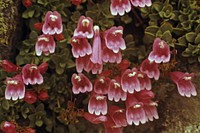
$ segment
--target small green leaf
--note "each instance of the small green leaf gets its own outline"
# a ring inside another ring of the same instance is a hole
[[[43,121],[42,120],[38,120],[35,122],[36,126],[41,127],[43,125]]]
[[[161,25],[160,30],[164,33],[165,31],[169,31],[172,32],[173,31],[173,27],[170,23],[166,22],[165,22]]]
[[[194,42],[195,37],[197,36],[195,32],[190,32],[186,34],[186,40],[191,43]]]
[[[9,110],[10,106],[8,100],[4,100],[6,99],[2,100],[2,108],[5,110]]]
[[[145,34],[143,40],[145,44],[153,43],[153,42],[156,37],[155,35],[149,32],[145,32]]]
[[[185,36],[181,36],[183,37],[178,38],[178,45],[183,46],[187,46],[188,42],[186,40]]]
[[[149,32],[155,35],[159,28],[158,26],[154,25],[152,26],[148,26],[145,30],[145,32]]]
[[[165,31],[162,36],[161,38],[167,42],[170,42],[172,40],[172,36],[170,31]]]
[[[200,44],[200,32],[195,39],[194,43],[196,44]]]

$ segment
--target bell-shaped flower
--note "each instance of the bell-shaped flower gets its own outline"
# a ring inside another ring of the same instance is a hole
[[[107,97],[101,94],[92,93],[89,100],[88,108],[88,112],[92,114],[98,115],[103,114],[101,115],[106,115],[108,110],[107,99]]]
[[[54,53],[55,51],[56,44],[55,43],[53,36],[49,35],[42,34],[44,35],[40,35],[37,40],[35,47],[36,54],[37,56],[41,56],[42,53],[46,54],[44,55],[49,55],[49,53]]]
[[[151,99],[155,97],[153,96],[155,96],[153,92],[148,90],[143,90],[135,94],[135,96],[139,101],[143,103],[144,106],[143,107],[144,110],[147,118],[149,119],[147,120],[153,121],[153,119],[157,119],[159,118],[156,106],[157,106],[157,102],[152,101]]]
[[[102,72],[103,68],[103,63],[101,64],[97,63],[93,63],[90,59],[87,65],[84,70],[89,73],[91,70],[92,72],[92,74],[98,74],[96,73],[100,74]]]
[[[129,0],[111,0],[110,10],[112,15],[115,15],[120,14],[118,15],[123,16],[125,13],[126,11],[127,13],[131,11],[131,4]]]
[[[80,36],[75,36],[73,37],[72,37],[71,41],[72,49],[72,53],[75,58],[84,57],[86,55],[90,55],[92,53],[92,49],[91,46],[88,41],[87,38]]]
[[[103,62],[107,63],[108,62],[113,63],[117,62],[115,63],[120,63],[122,59],[122,56],[120,51],[117,53],[115,53],[111,50],[106,47],[104,47],[103,50],[102,58]]]
[[[100,35],[99,26],[94,26],[94,34],[93,45],[92,50],[91,61],[94,63],[102,64],[102,47]]]
[[[11,78],[7,78],[6,81],[6,86],[5,95],[5,99],[6,99],[10,100],[12,97],[12,100],[17,100],[18,98],[20,99],[24,98],[25,94],[25,86],[23,82],[22,77],[21,75],[16,75],[15,77]]]
[[[53,11],[48,11],[45,16],[44,21],[44,23],[42,28],[42,32],[45,34],[51,34],[49,35],[59,34],[63,32],[63,28],[61,15],[56,11],[52,12]]]
[[[76,58],[75,62],[76,66],[76,69],[79,74],[80,73],[84,70],[87,70],[88,64],[90,60],[91,55],[90,57],[90,55],[85,55],[87,56]]]
[[[151,6],[152,4],[151,0],[130,0],[133,6],[138,7],[140,7]]]
[[[94,124],[99,124],[103,122],[107,121],[107,117],[103,115],[98,115],[92,114],[85,112],[84,111],[83,117],[87,120]]]
[[[35,91],[31,90],[27,90],[25,93],[25,95],[23,99],[23,101],[27,102],[28,104],[32,104],[36,102],[37,100],[37,93],[36,95]]]
[[[130,125],[132,125],[133,122],[135,125],[139,125],[139,123],[142,123],[143,124],[147,122],[148,120],[147,118],[144,110],[143,107],[144,106],[142,102],[138,101],[133,94],[128,94],[126,102],[126,115],[127,123]]]
[[[48,64],[47,63],[43,63],[38,67],[34,64],[26,64],[22,69],[22,76],[24,83],[24,84],[28,85],[29,84],[33,85],[38,84],[42,84],[43,82],[43,78],[42,74],[47,70],[48,66]]]
[[[17,133],[17,132],[16,129],[17,131],[15,124],[12,123],[7,121],[4,121],[1,125],[1,130],[5,133]]]
[[[87,92],[91,92],[93,87],[91,82],[84,74],[80,73],[78,74],[73,74],[71,78],[72,86],[73,84],[72,90],[74,94],[79,94],[80,92],[83,93]]]
[[[94,86],[94,92],[98,94],[107,94],[108,92],[108,88],[111,80],[109,79],[111,78],[105,77],[100,77],[101,78],[97,78],[95,81]]]
[[[132,70],[128,69],[122,74],[121,80],[122,90],[125,92],[134,93],[134,90],[138,92],[139,91],[141,90],[140,85],[140,83],[138,79],[138,74],[137,76],[138,71],[134,68]]]
[[[72,4],[77,6],[78,5],[79,5],[84,1],[82,0],[71,0]]]
[[[123,28],[122,26],[114,27],[116,26],[112,27],[109,29],[105,31],[104,32],[104,37],[105,43],[107,48],[113,51],[114,53],[118,53],[120,49],[123,50],[127,49],[126,48],[126,45],[124,40],[122,36],[123,36]]]
[[[7,60],[2,60],[2,62],[0,62],[0,65],[3,69],[4,70],[7,72],[14,72],[18,71],[18,68],[20,68]]]
[[[119,102],[120,98],[122,101],[125,101],[127,97],[127,93],[122,90],[121,83],[121,78],[119,77],[114,78],[116,79],[112,79],[109,85],[108,90],[108,99],[111,101]]]
[[[153,79],[158,80],[160,76],[160,71],[158,67],[159,67],[158,64],[153,61],[148,61],[150,60],[146,59],[141,63],[140,67],[140,71],[146,74],[148,74],[146,75],[150,78],[155,78]]]
[[[194,75],[192,72],[191,74],[187,73],[180,72],[176,71],[177,72],[172,72],[170,73],[170,77],[175,84],[177,85],[178,91],[181,96],[191,97],[192,96],[196,96],[197,94],[195,87],[191,81],[194,76]]]
[[[92,38],[94,34],[93,27],[93,20],[89,17],[81,16],[78,21],[78,23],[77,27],[74,32],[74,36],[82,36],[88,38]]]
[[[49,97],[49,96],[46,90],[42,90],[42,92],[41,90],[38,96],[38,99],[44,101],[45,101],[50,98]]]
[[[123,133],[123,128],[121,127],[116,126],[115,122],[113,120],[110,116],[107,116],[107,120],[108,121],[104,122],[105,133]]]
[[[138,70],[138,74],[137,74],[139,82],[140,82],[140,88],[141,90],[148,89],[146,90],[151,90],[152,86],[151,85],[151,80],[149,78],[146,74],[139,71]]]
[[[126,110],[124,109],[122,109],[116,106],[111,106],[109,109],[109,114],[113,120],[117,128],[118,127],[126,127],[127,125],[126,114]]]
[[[157,38],[154,40],[153,47],[153,51],[151,51],[148,57],[149,61],[151,62],[155,61],[157,63],[161,63],[161,62],[165,63],[170,61],[170,50],[169,46],[165,41],[160,39],[161,38]]]

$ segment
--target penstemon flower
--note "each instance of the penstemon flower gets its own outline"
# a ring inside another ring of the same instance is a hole
[[[91,46],[88,41],[87,38],[80,36],[75,36],[73,37],[72,37],[71,41],[72,49],[72,53],[75,58],[84,57],[84,56],[89,55],[92,53],[92,49]]]
[[[88,78],[84,75],[81,73],[77,74],[73,74],[71,79],[73,87],[72,88],[73,93],[75,94],[79,94],[80,92],[83,93],[92,91],[92,84]]]
[[[53,11],[48,11],[45,16],[44,21],[43,28],[42,26],[42,31],[44,34],[48,34],[52,35],[57,34],[61,34],[63,31],[62,19],[60,14],[56,11],[52,12]]]
[[[121,26],[117,27],[112,27],[109,29],[105,31],[104,30],[104,35],[105,43],[106,47],[111,50],[115,53],[118,53],[120,49],[123,50],[127,49],[126,48],[126,45],[124,40],[122,36],[123,34],[123,27]]]
[[[140,7],[151,6],[152,4],[151,0],[130,0],[133,6],[137,7],[138,5]]]
[[[170,61],[170,49],[167,43],[159,38],[157,38],[154,40],[153,47],[153,51],[151,52],[150,53],[148,57],[149,61],[151,62],[155,61],[157,63],[161,63],[161,62],[165,63]]]
[[[131,11],[131,4],[129,0],[111,0],[110,10],[112,15],[115,15],[120,14],[118,15],[123,16],[125,13],[126,11],[127,13]]]
[[[7,78],[6,81],[6,85],[5,98],[9,100],[12,98],[12,100],[17,100],[18,98],[20,99],[24,98],[25,94],[25,86],[22,79],[22,75],[19,74],[14,77],[12,78]]]
[[[180,72],[176,71],[177,72],[170,72],[170,77],[175,84],[177,85],[178,91],[181,96],[191,97],[192,96],[196,96],[197,94],[195,87],[191,81],[194,76],[194,75],[192,72],[191,74],[187,73]]]
[[[42,53],[46,54],[44,55],[49,55],[49,53],[54,53],[55,51],[56,44],[55,43],[53,36],[49,35],[42,34],[44,35],[40,35],[37,40],[35,47],[36,54],[37,56],[41,56]]]
[[[141,63],[140,67],[140,71],[146,74],[148,74],[146,75],[150,78],[155,78],[153,79],[158,80],[160,76],[160,71],[158,67],[159,67],[158,64],[153,61],[148,61],[150,60],[146,59]]]
[[[101,94],[92,93],[92,95],[90,97],[88,107],[88,112],[92,114],[98,115],[103,114],[101,115],[106,115],[108,110],[107,103],[107,97]]]
[[[82,36],[88,38],[92,38],[94,34],[93,27],[93,20],[89,17],[81,16],[79,19],[77,27],[74,32],[74,36]]]
[[[39,67],[34,64],[26,64],[22,69],[22,76],[24,84],[28,85],[29,84],[33,85],[38,84],[42,84],[43,82],[43,78],[42,74],[45,73],[46,69],[47,71],[48,65],[47,63],[42,63]]]

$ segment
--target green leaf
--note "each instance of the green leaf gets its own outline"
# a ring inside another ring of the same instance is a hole
[[[10,106],[8,100],[4,100],[6,99],[2,100],[2,108],[5,110],[9,110]]]
[[[161,25],[160,30],[164,33],[165,31],[169,31],[172,32],[173,31],[173,27],[170,23],[166,22],[165,22]]]
[[[159,28],[158,26],[154,25],[152,26],[148,26],[145,30],[145,32],[149,32],[155,35]]]
[[[33,17],[33,16],[35,12],[35,10],[29,10],[28,13],[28,15],[30,18]]]
[[[183,46],[187,46],[188,42],[186,40],[185,36],[181,36],[183,37],[178,38],[178,45]]]
[[[155,35],[149,32],[145,32],[145,34],[143,40],[145,44],[153,43],[153,42],[156,37]]]
[[[173,28],[173,33],[174,33],[179,36],[181,36],[185,34],[185,31],[181,28]]]
[[[197,36],[195,32],[190,32],[186,34],[186,40],[191,43],[194,42],[195,37]]]
[[[196,44],[200,44],[200,32],[195,39],[194,43]]]
[[[198,62],[200,62],[200,56],[198,56]]]
[[[43,121],[42,120],[38,120],[35,122],[36,126],[41,127],[43,125]]]
[[[77,65],[73,62],[75,61],[69,60],[67,62],[67,68],[72,68],[76,66]]]
[[[30,35],[29,33],[29,38],[36,41],[38,37],[38,35],[36,31],[31,31]]]
[[[172,36],[170,31],[165,31],[162,36],[161,38],[167,42],[170,42],[172,40]]]

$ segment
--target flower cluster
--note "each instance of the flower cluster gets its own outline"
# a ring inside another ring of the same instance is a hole
[[[12,99],[12,100],[23,99],[25,95],[25,85],[32,85],[39,84],[39,85],[43,83],[43,78],[42,74],[44,74],[48,68],[48,64],[44,62],[38,66],[34,64],[27,64],[21,68],[22,67],[17,66],[10,62],[6,60],[4,60],[1,62],[1,66],[5,71],[10,72],[17,72],[17,73],[14,77],[6,79],[6,83],[5,98],[9,100]]]
[[[117,15],[118,13],[121,17],[122,16],[125,14],[126,11],[127,13],[131,11],[131,4],[136,7],[140,7],[151,6],[152,4],[151,0],[111,0],[110,10],[112,15]]]
[[[107,63],[108,62],[112,63],[117,62],[115,63],[120,63],[122,59],[121,50],[124,50],[126,47],[124,39],[122,38],[123,32],[123,27],[119,26],[120,27],[113,27],[105,31],[101,34],[100,29],[101,28],[97,25],[93,26],[93,20],[89,17],[81,16],[78,22],[78,25],[74,32],[74,36],[71,39],[72,53],[73,55],[76,59],[76,68],[79,73],[80,73],[84,70],[88,72],[92,71],[93,74],[101,73],[103,68],[103,63]],[[93,45],[91,46],[88,40],[89,39],[90,39],[93,38]]]
[[[113,27],[100,34],[99,27],[95,26],[93,27],[92,19],[82,16],[79,20],[77,29],[75,31],[71,42],[73,55],[76,59],[76,63],[78,74],[73,74],[71,80],[73,85],[72,90],[74,94],[90,92],[90,97],[88,105],[88,114],[86,111],[83,115],[87,120],[95,124],[104,123],[104,126],[107,133],[117,132],[118,133],[122,132],[123,127],[134,124],[135,125],[143,124],[154,119],[158,119],[159,117],[157,111],[157,102],[152,100],[155,97],[152,91],[151,78],[158,80],[160,76],[159,64],[164,63],[169,63],[171,55],[170,49],[167,43],[159,38],[154,39],[153,48],[147,59],[144,60],[139,67],[130,69],[130,62],[126,60],[122,60],[120,50],[124,50],[126,47],[125,43],[122,37],[123,33],[123,27]],[[171,72],[169,74],[171,78],[177,85],[179,92],[182,96],[190,97],[191,95],[195,96],[197,94],[194,86],[191,81],[193,74],[178,72]],[[99,74],[93,82],[82,73],[83,69],[87,72],[92,71],[93,74]],[[125,108],[112,105],[108,105],[107,100],[116,102],[123,101],[125,102]],[[108,62],[112,63],[116,63],[113,70],[103,70],[103,64]],[[93,45],[91,46],[88,42],[87,38],[93,38]],[[96,66],[89,69],[90,63]],[[120,57],[117,55],[120,54]]]
[[[56,40],[63,40],[63,36],[62,34],[63,30],[62,19],[60,14],[56,11],[53,12],[49,11],[48,11],[45,16],[43,25],[42,23],[37,23],[34,25],[37,30],[42,30],[43,34],[38,37],[35,47],[36,54],[37,56],[41,56],[43,52],[44,55],[49,55],[49,53],[54,53],[55,51],[56,44],[54,38],[54,36]]]

